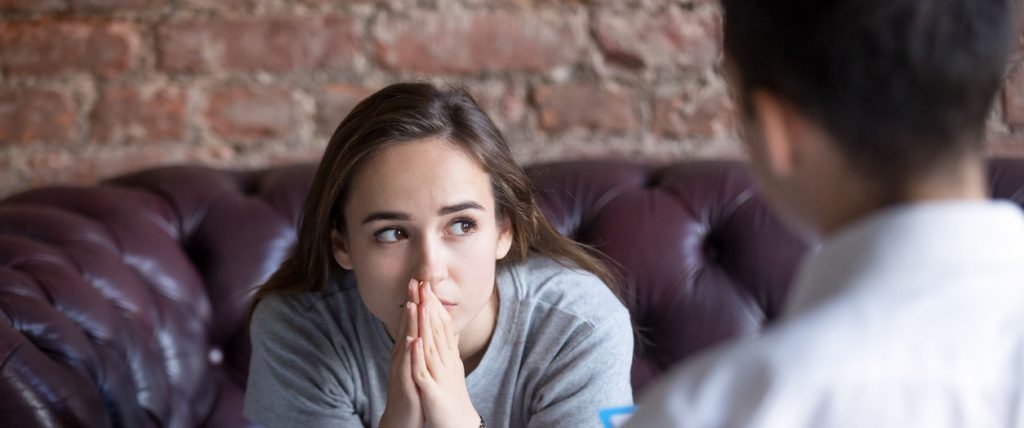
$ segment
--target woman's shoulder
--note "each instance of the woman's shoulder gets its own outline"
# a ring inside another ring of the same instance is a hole
[[[572,261],[567,260],[563,261],[539,254],[532,253],[525,261],[516,264],[510,267],[519,279],[529,285],[544,285],[570,283],[595,283],[605,285],[595,274],[576,266]]]
[[[562,261],[539,255],[532,255],[528,259],[509,268],[523,302],[553,307],[589,320],[611,312],[627,312],[620,300],[602,280],[594,274],[575,265],[569,261]]]
[[[355,304],[351,296],[347,296],[355,288],[349,286],[350,278],[341,278],[337,280],[329,280],[322,290],[270,294],[265,296],[258,302],[253,310],[252,323],[255,325],[261,322],[274,321],[285,319],[297,321],[310,319],[320,313],[331,313],[349,304]]]

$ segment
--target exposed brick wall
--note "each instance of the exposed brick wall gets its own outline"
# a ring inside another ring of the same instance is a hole
[[[231,167],[249,167],[317,159],[337,123],[361,98],[387,84],[412,78],[466,84],[501,127],[523,163],[568,158],[627,156],[660,163],[690,157],[738,157],[743,153],[734,135],[735,120],[720,70],[721,20],[714,0],[0,0],[0,196],[32,186],[57,183],[86,184],[103,177],[151,165],[192,162]],[[999,153],[1024,154],[1024,55],[1018,55],[990,124],[990,146]]]

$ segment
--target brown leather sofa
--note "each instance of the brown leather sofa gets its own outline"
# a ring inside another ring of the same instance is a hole
[[[249,293],[283,260],[295,238],[295,224],[315,165],[298,165],[248,172],[231,172],[193,166],[152,169],[112,179],[92,187],[48,187],[13,195],[0,202],[0,425],[13,427],[58,426],[190,427],[248,425],[241,413],[249,350],[245,323]],[[807,245],[783,228],[759,196],[743,163],[703,160],[656,167],[623,162],[575,162],[540,165],[528,168],[546,213],[562,233],[595,246],[619,263],[626,279],[625,298],[644,343],[633,363],[634,382],[638,392],[659,372],[699,350],[732,337],[755,334],[779,315],[793,273]],[[990,166],[993,196],[1024,202],[1024,160],[997,159]]]

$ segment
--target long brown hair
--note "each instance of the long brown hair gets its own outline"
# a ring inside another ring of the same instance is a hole
[[[567,266],[590,271],[617,293],[618,278],[601,260],[598,252],[560,235],[543,215],[533,197],[531,183],[523,170],[515,161],[501,133],[465,89],[458,88],[442,90],[428,83],[402,83],[389,86],[361,101],[339,125],[330,140],[305,200],[302,216],[299,221],[297,243],[292,253],[256,293],[252,305],[253,310],[262,298],[275,294],[288,294],[323,290],[331,274],[343,272],[333,259],[330,235],[332,230],[344,231],[344,207],[350,190],[348,185],[361,166],[374,154],[391,145],[431,138],[441,138],[463,149],[478,161],[490,178],[497,214],[511,221],[513,243],[508,255],[498,262],[500,266],[524,262],[531,252],[547,256]]]

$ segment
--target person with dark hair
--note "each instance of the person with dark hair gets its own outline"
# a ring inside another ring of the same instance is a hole
[[[1024,427],[1024,216],[1017,204],[988,200],[983,142],[986,118],[1002,82],[1014,32],[1014,0],[723,0],[726,72],[743,117],[743,131],[752,166],[767,197],[790,223],[821,245],[803,261],[781,317],[758,336],[724,344],[684,361],[645,393],[628,427]]]
[[[305,202],[293,253],[255,294],[250,321],[252,351],[244,408],[246,417],[265,426],[498,427],[596,426],[600,409],[633,404],[630,377],[633,337],[629,314],[616,295],[617,279],[592,251],[558,234],[537,206],[526,174],[515,162],[498,129],[464,89],[443,90],[429,84],[413,83],[388,86],[359,103],[336,129],[320,163]]]

